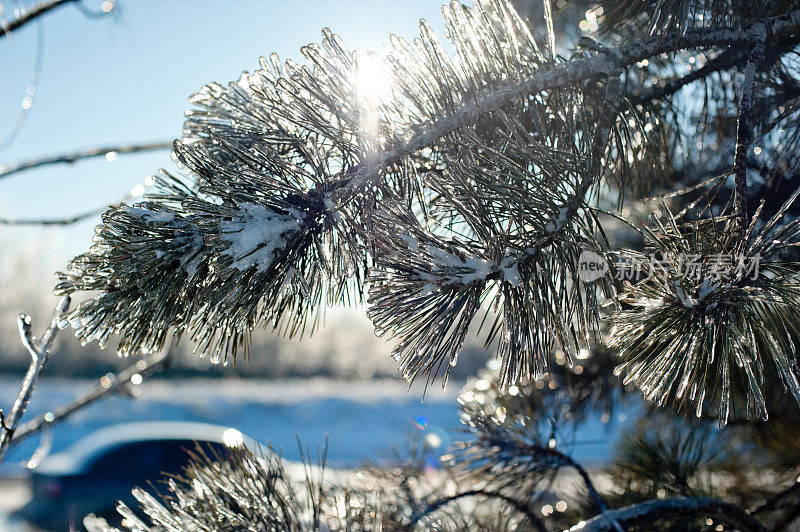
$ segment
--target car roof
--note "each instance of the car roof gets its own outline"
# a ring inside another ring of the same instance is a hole
[[[254,440],[247,438],[234,428],[204,423],[176,421],[154,421],[116,424],[98,430],[88,435],[61,452],[47,457],[35,470],[42,474],[66,474],[79,472],[95,457],[109,450],[129,443],[170,440],[183,441],[214,442],[233,446],[243,444],[254,450],[258,445]]]

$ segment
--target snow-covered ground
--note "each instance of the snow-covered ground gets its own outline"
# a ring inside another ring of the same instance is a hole
[[[261,442],[269,442],[289,459],[299,459],[297,437],[313,451],[329,436],[328,462],[337,466],[354,466],[365,460],[378,460],[391,455],[393,450],[403,451],[403,444],[409,436],[435,433],[441,440],[443,454],[449,442],[462,437],[456,399],[459,385],[452,382],[444,392],[435,384],[423,395],[421,388],[408,389],[407,384],[394,380],[366,380],[347,382],[319,379],[276,381],[220,379],[191,379],[187,380],[152,380],[141,384],[139,398],[112,397],[91,406],[53,428],[53,453],[64,448],[91,431],[116,423],[129,421],[174,420],[202,421],[234,427]],[[593,466],[607,461],[616,434],[597,420],[591,420],[580,429],[573,452],[575,458]],[[92,385],[94,381],[43,379],[35,390],[26,419],[65,403]],[[38,438],[34,437],[13,448],[0,470],[1,475],[23,474],[20,461],[30,456],[38,444]],[[18,379],[0,378],[0,405],[10,405],[19,385]]]
[[[172,420],[202,421],[234,427],[261,442],[269,442],[289,459],[299,459],[297,436],[313,451],[329,436],[328,461],[339,466],[355,465],[365,459],[377,459],[403,443],[404,437],[412,432],[437,431],[445,444],[448,430],[459,426],[455,398],[458,387],[449,388],[445,394],[438,387],[428,390],[423,404],[421,392],[407,392],[407,384],[394,380],[379,381],[339,382],[321,379],[289,381],[264,381],[217,379],[187,380],[154,380],[141,384],[139,398],[113,397],[90,406],[53,429],[53,453],[64,448],[89,432],[116,423],[131,421]],[[28,411],[31,416],[65,403],[85,389],[93,385],[92,381],[50,379],[39,382]],[[33,438],[12,449],[0,470],[4,474],[23,473],[18,463],[31,454],[38,444],[38,438]],[[11,404],[19,384],[17,379],[2,378],[0,382],[0,404]]]

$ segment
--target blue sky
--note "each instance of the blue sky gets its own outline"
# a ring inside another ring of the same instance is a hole
[[[350,47],[361,50],[380,49],[391,32],[413,39],[420,18],[427,19],[441,35],[441,0],[321,0],[291,1],[269,0],[120,0],[120,17],[88,18],[71,5],[42,18],[44,65],[28,121],[14,144],[0,152],[0,164],[39,155],[64,152],[87,146],[179,137],[188,97],[208,81],[225,82],[236,79],[242,70],[255,68],[259,56],[275,51],[283,58],[300,59],[299,47],[320,39],[320,29],[326,25],[341,36]],[[0,180],[0,215],[24,218],[65,216],[112,203],[160,167],[174,168],[166,151],[147,154],[121,156],[113,163],[98,158],[69,166],[52,166]],[[15,121],[28,85],[37,49],[37,28],[34,22],[0,42],[0,140],[4,138]],[[93,227],[100,218],[66,228],[30,229],[0,227],[0,243],[22,237],[44,240],[60,263],[89,246]],[[83,0],[87,8],[99,8],[100,0]],[[3,4],[8,18],[15,1],[6,0]]]

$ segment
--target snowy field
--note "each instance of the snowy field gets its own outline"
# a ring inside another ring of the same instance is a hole
[[[296,434],[313,451],[329,437],[328,460],[338,466],[353,466],[366,459],[379,459],[403,443],[405,437],[416,432],[437,432],[445,445],[452,429],[459,429],[456,396],[459,387],[451,386],[444,394],[439,387],[429,388],[423,403],[421,391],[407,392],[407,385],[395,380],[349,382],[345,383],[323,379],[288,381],[265,381],[218,379],[152,380],[141,385],[139,398],[112,397],[91,406],[53,428],[53,452],[57,452],[91,431],[116,423],[132,421],[173,420],[200,421],[233,427],[263,443],[269,442],[289,459],[299,459]],[[81,391],[93,385],[94,381],[49,379],[42,381],[35,390],[28,413],[34,415],[68,402]],[[0,471],[5,474],[23,473],[18,463],[31,454],[38,444],[38,438],[33,438],[12,449]],[[0,382],[0,404],[11,404],[19,384],[17,380],[2,378]]]
[[[423,398],[422,390],[416,387],[409,391],[406,383],[394,380],[369,380],[345,382],[322,379],[276,381],[220,379],[190,379],[186,380],[152,380],[141,385],[139,398],[112,397],[91,406],[53,428],[53,452],[57,452],[89,432],[112,424],[129,421],[172,420],[200,421],[234,427],[263,443],[269,442],[291,460],[299,458],[296,435],[313,450],[329,436],[328,460],[336,466],[354,466],[365,460],[379,460],[391,455],[392,450],[402,450],[404,441],[415,434],[436,433],[442,440],[442,453],[448,442],[461,437],[456,398],[460,386],[453,381],[443,393],[438,384],[430,387]],[[41,381],[34,393],[26,418],[70,401],[77,394],[93,385],[95,381],[46,379]],[[598,420],[592,420],[580,429],[573,455],[591,465],[604,462],[608,457],[614,435]],[[35,437],[12,449],[0,471],[4,474],[21,474],[20,461],[30,455],[39,443]],[[19,386],[18,379],[0,378],[0,405],[10,405]]]

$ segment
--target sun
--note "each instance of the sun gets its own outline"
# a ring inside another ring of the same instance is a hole
[[[376,105],[386,100],[391,96],[392,88],[391,76],[384,66],[383,58],[376,54],[372,53],[367,53],[358,55],[357,64],[357,68],[355,76],[355,87],[359,98],[365,105]]]

